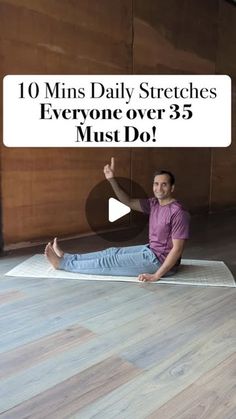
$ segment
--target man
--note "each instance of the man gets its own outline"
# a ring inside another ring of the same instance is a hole
[[[45,249],[45,255],[54,268],[74,272],[101,275],[114,275],[137,276],[140,281],[147,281],[151,282],[158,281],[161,277],[171,275],[175,273],[180,262],[184,247],[185,241],[189,236],[189,223],[190,217],[188,213],[176,199],[172,196],[175,185],[175,180],[173,174],[167,171],[159,171],[154,174],[153,189],[154,197],[149,199],[134,199],[129,197],[120,187],[115,178],[115,163],[113,157],[110,166],[108,163],[104,168],[104,174],[106,178],[110,183],[117,197],[120,201],[134,210],[143,212],[149,214],[149,245],[132,246],[117,248],[113,247],[102,251],[83,254],[72,254],[64,253],[57,243],[57,239],[54,239],[53,244],[49,243]]]

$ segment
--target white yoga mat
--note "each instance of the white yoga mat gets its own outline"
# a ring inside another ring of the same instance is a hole
[[[235,287],[236,285],[235,281],[230,271],[225,264],[221,261],[191,260],[183,259],[178,273],[171,277],[164,278],[155,283],[178,284],[185,284],[201,286],[212,286]],[[36,254],[18,265],[5,274],[6,276],[47,278],[62,279],[92,280],[109,281],[136,282],[140,283],[136,277],[114,276],[88,275],[77,273],[72,273],[60,270],[56,270],[49,264],[44,255]]]

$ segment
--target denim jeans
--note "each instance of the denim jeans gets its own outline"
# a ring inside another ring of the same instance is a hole
[[[65,253],[60,262],[59,269],[72,272],[76,272],[84,274],[111,275],[116,276],[137,276],[143,273],[155,273],[161,265],[161,264],[157,257],[150,249],[148,245],[137,245],[139,246],[119,247],[112,247],[102,251],[80,254],[71,254]]]

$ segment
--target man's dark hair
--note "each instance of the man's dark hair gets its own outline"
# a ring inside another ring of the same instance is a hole
[[[154,172],[154,179],[155,177],[155,176],[167,174],[166,175],[170,176],[169,177],[171,186],[175,184],[175,177],[170,171],[164,170],[158,170]]]

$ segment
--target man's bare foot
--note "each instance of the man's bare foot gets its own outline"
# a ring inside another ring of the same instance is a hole
[[[58,257],[63,257],[64,253],[60,247],[59,246],[57,240],[57,238],[54,238],[52,247],[53,247],[54,252],[55,252]]]
[[[44,253],[47,259],[52,266],[56,269],[60,268],[59,267],[60,259],[61,259],[55,252],[51,244],[49,242],[45,248],[45,252]]]

